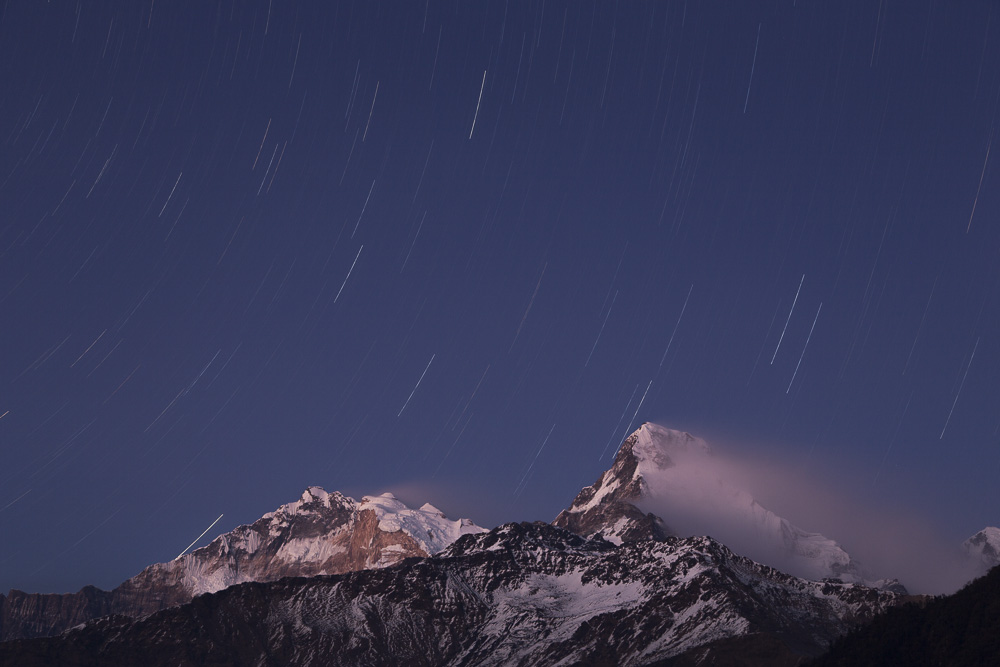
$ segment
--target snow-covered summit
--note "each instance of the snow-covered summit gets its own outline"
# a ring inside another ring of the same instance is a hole
[[[332,545],[333,540],[329,540],[331,530],[339,529],[343,522],[354,525],[350,517],[369,511],[374,514],[379,531],[390,534],[399,533],[416,542],[422,556],[429,556],[441,551],[463,534],[481,532],[485,530],[468,519],[449,520],[439,509],[427,502],[418,509],[412,509],[389,492],[374,496],[365,496],[359,501],[335,491],[330,493],[318,486],[309,486],[298,500],[282,505],[276,510],[266,514],[252,526],[240,526],[231,533],[218,537],[230,546],[247,547],[255,543],[259,546],[261,539],[247,539],[248,534],[261,532],[253,528],[264,521],[268,522],[268,534],[278,534],[293,523],[297,524],[296,535],[282,549],[282,557],[317,556],[323,549],[314,548],[323,544]],[[304,530],[305,525],[321,523],[320,530]],[[407,550],[391,548],[389,554],[402,553]]]
[[[1000,528],[990,526],[981,530],[966,540],[962,545],[967,555],[974,561],[981,565],[983,572],[1000,564]]]
[[[571,506],[557,517],[556,524],[587,536],[598,534],[618,543],[656,537],[657,531],[679,536],[711,535],[740,553],[793,574],[810,579],[836,578],[848,582],[861,582],[866,580],[856,562],[834,541],[820,534],[804,531],[761,505],[733,479],[729,469],[716,458],[705,441],[690,434],[647,422],[628,437],[619,449],[612,467],[593,485],[582,490]]]
[[[410,508],[400,501],[391,493],[384,493],[378,496],[364,496],[358,506],[359,512],[369,508],[374,511],[377,518],[379,529],[388,533],[401,531],[412,537],[429,556],[438,553],[464,534],[485,532],[484,528],[478,526],[468,519],[449,520],[439,509],[428,503],[415,510]]]
[[[282,505],[274,511],[265,514],[261,519],[286,519],[296,516],[313,515],[321,513],[325,510],[336,507],[353,508],[357,502],[339,492],[328,493],[320,486],[311,486],[306,488],[298,500]]]
[[[713,455],[707,442],[686,432],[671,429],[646,421],[633,435],[636,439],[632,446],[632,453],[640,463],[642,469],[670,467],[680,461]]]
[[[339,492],[328,492],[318,486],[309,486],[297,500],[283,505],[254,522],[218,536],[207,545],[170,562],[150,566],[111,592],[122,613],[139,616],[189,601],[194,596],[218,591],[239,583],[273,581],[284,577],[337,574],[364,569],[391,566],[411,557],[427,557],[441,551],[463,534],[486,531],[468,519],[450,520],[430,504],[414,510],[390,494],[366,496],[360,502]]]

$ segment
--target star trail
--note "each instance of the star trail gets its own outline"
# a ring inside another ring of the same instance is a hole
[[[222,533],[296,498],[310,484],[359,496],[387,491],[487,526],[510,520],[550,520],[601,473],[621,439],[645,420],[690,431],[745,457],[782,461],[873,506],[905,509],[959,542],[1000,516],[1000,177],[991,148],[1000,107],[1000,4],[981,0],[910,5],[862,2],[273,2],[262,0],[43,3],[9,0],[0,11],[0,590],[74,591],[89,583],[108,589],[152,563],[171,560],[205,526]]]

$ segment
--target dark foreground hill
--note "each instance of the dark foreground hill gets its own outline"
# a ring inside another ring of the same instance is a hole
[[[850,666],[855,667],[895,665],[947,667],[1000,665],[1000,567],[995,567],[986,575],[970,583],[955,594],[931,600],[924,606],[908,604],[892,609],[869,624],[854,630],[836,642],[829,652],[809,664],[814,667]]]

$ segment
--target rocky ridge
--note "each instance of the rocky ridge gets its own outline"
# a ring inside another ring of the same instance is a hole
[[[836,636],[907,598],[903,595],[853,584],[809,581],[790,576],[737,555],[710,537],[668,538],[615,545],[601,538],[587,539],[548,524],[506,524],[486,533],[464,536],[435,557],[405,561],[393,567],[326,576],[237,585],[139,620],[112,616],[56,637],[0,644],[0,664],[126,664],[140,660],[149,665],[226,664],[295,664],[532,665],[587,664],[651,665],[694,655],[702,660],[734,642],[765,654],[768,664],[794,664],[800,657],[819,654]]]

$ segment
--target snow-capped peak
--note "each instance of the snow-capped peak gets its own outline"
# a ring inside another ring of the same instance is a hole
[[[1000,528],[990,526],[981,530],[966,540],[962,545],[967,555],[974,560],[978,560],[986,570],[1000,564]]]
[[[444,516],[444,513],[430,503],[426,503],[420,507],[420,511],[438,514],[439,515]]]
[[[263,519],[278,523],[287,521],[296,516],[321,514],[333,508],[342,508],[348,510],[355,509],[356,501],[338,492],[329,493],[319,486],[311,486],[306,488],[298,500],[282,505],[276,510],[263,515]]]
[[[711,449],[705,441],[686,432],[670,429],[647,421],[634,433],[635,439],[632,449],[632,454],[640,463],[640,471],[652,468],[660,469],[674,466],[676,462],[711,455]]]
[[[325,501],[330,495],[321,487],[317,486],[309,486],[303,493],[301,499],[304,503],[313,500]]]
[[[369,508],[375,512],[380,530],[391,533],[398,531],[402,531],[414,539],[427,554],[432,555],[441,551],[464,534],[484,532],[486,530],[467,520],[449,520],[439,509],[428,503],[415,510],[410,508],[400,501],[391,493],[384,493],[378,496],[364,496],[358,506],[359,512]]]
[[[145,591],[158,587],[169,589],[158,596],[177,604],[199,594],[218,591],[234,584],[250,581],[271,581],[282,577],[340,573],[395,564],[408,557],[425,557],[438,553],[463,534],[486,531],[468,519],[450,521],[436,508],[428,504],[417,511],[409,508],[390,493],[364,497],[360,502],[338,492],[328,492],[318,486],[310,486],[294,501],[264,515],[253,524],[243,525],[172,562],[154,565],[123,584],[121,589]]]
[[[690,434],[647,422],[627,438],[619,450],[612,466],[594,485],[583,490],[571,506],[556,519],[556,524],[586,535],[600,534],[614,542],[648,538],[659,528],[677,536],[711,535],[742,554],[800,576],[812,579],[833,577],[854,583],[865,580],[858,566],[836,542],[820,534],[804,531],[762,506],[733,479],[732,469],[714,455],[705,441]],[[639,521],[644,529],[636,530]]]

